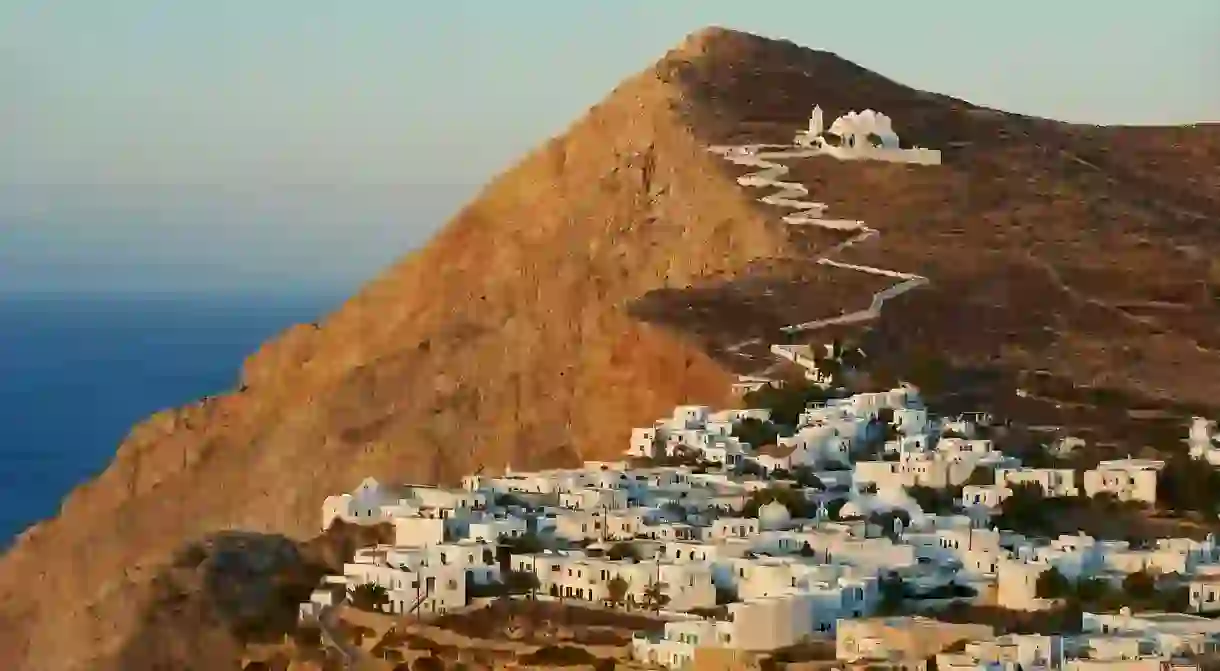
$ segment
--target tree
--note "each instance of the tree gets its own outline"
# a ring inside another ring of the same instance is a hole
[[[629,542],[622,541],[614,543],[606,552],[608,559],[617,560],[628,559],[639,560],[639,555],[635,545]]]
[[[425,657],[421,657],[415,660],[411,666],[412,671],[444,671],[445,667],[443,660],[433,654]]]
[[[1022,533],[1040,533],[1051,536],[1046,531],[1054,525],[1052,505],[1045,497],[1040,486],[1034,483],[1012,485],[1010,489],[1012,493],[1000,506],[1000,513],[996,520],[996,527],[1009,529]]]
[[[891,615],[901,612],[907,593],[905,582],[900,575],[891,571],[879,579],[878,587],[881,599],[878,608],[878,614],[883,615]]]
[[[500,493],[495,495],[494,501],[494,505],[498,507],[517,507],[528,508],[529,504],[522,498],[512,493]]]
[[[388,591],[380,585],[373,583],[363,583],[349,590],[349,600],[355,608],[367,611],[381,610],[389,601]]]
[[[764,474],[762,467],[755,461],[751,459],[740,459],[737,470],[742,474],[757,477],[762,477]]]
[[[752,493],[743,506],[742,515],[746,517],[758,517],[759,509],[764,505],[777,500],[786,507],[793,518],[811,518],[813,512],[811,503],[800,490],[783,487],[768,487],[767,489],[759,490]]]
[[[1155,595],[1156,591],[1156,581],[1155,576],[1144,570],[1129,573],[1123,580],[1123,590],[1130,596],[1136,599],[1148,599]]]
[[[1057,568],[1052,566],[1038,576],[1035,587],[1035,593],[1038,598],[1049,599],[1065,598],[1071,594],[1072,586],[1070,582]]]
[[[619,575],[616,575],[607,582],[607,602],[613,607],[617,607],[624,604],[630,587],[629,582]]]
[[[504,585],[508,594],[532,594],[540,587],[540,583],[535,573],[527,570],[512,570],[504,574]]]
[[[778,428],[769,421],[765,422],[753,417],[748,417],[733,425],[732,435],[756,449],[766,445],[774,444],[779,436]]]
[[[1209,467],[1200,468],[1197,462],[1184,452],[1178,452],[1171,457],[1158,475],[1157,492],[1160,503],[1170,510],[1181,512],[1196,511],[1209,514],[1216,512],[1220,504],[1220,471]]]
[[[775,424],[783,426],[795,426],[800,416],[811,402],[828,400],[835,397],[835,394],[812,384],[792,384],[779,389],[767,386],[757,391],[747,393],[743,398],[746,405],[753,408],[762,408],[771,410],[771,421]]]
[[[1110,585],[1106,580],[1099,578],[1086,578],[1078,581],[1075,587],[1076,594],[1079,600],[1086,604],[1092,605],[1100,603],[1106,599],[1113,591]]]
[[[686,508],[682,504],[675,501],[668,501],[660,506],[660,508],[666,515],[669,519],[677,521],[684,521],[686,518]]]
[[[500,547],[505,548],[509,554],[534,554],[542,552],[544,547],[537,535],[528,532],[515,537],[511,537],[501,534],[498,539]]]
[[[665,582],[653,581],[646,586],[643,592],[643,600],[646,606],[657,612],[665,607],[670,601],[670,596],[664,592],[668,586]]]
[[[880,512],[874,512],[869,515],[867,520],[869,524],[879,527],[883,535],[896,542],[898,541],[898,536],[895,530],[895,520],[901,520],[903,530],[910,525],[910,515],[906,510],[900,509],[895,509],[890,511]]]
[[[961,494],[960,488],[951,487],[941,488],[935,488],[919,485],[906,488],[907,493],[912,497],[924,512],[936,514],[950,514],[958,511],[957,499]]]
[[[826,487],[822,481],[810,467],[802,465],[797,465],[792,470],[792,477],[800,488],[810,488],[821,491],[825,491]]]

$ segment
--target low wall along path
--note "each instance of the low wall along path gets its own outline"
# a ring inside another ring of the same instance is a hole
[[[757,199],[765,204],[796,209],[781,219],[787,225],[816,226],[839,231],[854,231],[856,235],[824,252],[816,260],[818,264],[893,278],[898,282],[874,295],[867,308],[833,317],[785,326],[782,330],[787,334],[803,333],[834,325],[861,323],[878,318],[885,302],[930,282],[926,277],[896,270],[845,263],[833,258],[850,247],[880,234],[860,221],[824,219],[822,215],[829,208],[825,204],[803,199],[810,194],[803,184],[781,180],[789,171],[788,166],[778,161],[828,155],[826,151],[787,145],[763,144],[712,146],[708,150],[735,164],[759,168],[736,179],[738,184],[745,187],[775,189],[773,193]],[[742,356],[750,356],[740,351],[743,347],[762,344],[762,339],[758,338],[735,344],[727,349]]]

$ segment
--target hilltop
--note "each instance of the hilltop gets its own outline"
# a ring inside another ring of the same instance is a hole
[[[44,671],[83,669],[124,649],[132,630],[148,619],[138,598],[184,544],[217,530],[237,528],[307,539],[318,530],[318,502],[374,473],[386,481],[445,481],[472,470],[561,465],[620,454],[632,425],[650,422],[677,403],[729,404],[729,382],[763,362],[733,355],[726,347],[745,338],[770,337],[784,325],[862,308],[878,288],[876,278],[815,264],[811,256],[843,240],[830,233],[784,227],[779,211],[733,181],[746,171],[707,151],[712,144],[789,142],[816,103],[832,118],[851,109],[875,108],[893,118],[905,141],[943,150],[944,164],[932,167],[812,158],[792,162],[790,173],[836,216],[863,220],[882,234],[843,253],[843,262],[918,272],[930,283],[889,304],[867,338],[879,364],[900,371],[934,351],[959,367],[985,367],[995,373],[983,397],[1003,404],[1021,371],[1045,369],[1056,380],[1108,388],[1142,404],[1210,404],[1220,390],[1220,263],[1220,127],[1140,128],[1083,126],[1013,115],[903,86],[829,53],[727,30],[711,29],[692,35],[653,66],[623,83],[564,132],[497,177],[430,242],[384,272],[321,323],[292,327],[248,358],[233,392],[153,416],[133,429],[104,473],[68,496],[58,517],[31,528],[0,561],[0,667]]]

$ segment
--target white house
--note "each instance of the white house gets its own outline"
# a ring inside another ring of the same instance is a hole
[[[629,492],[624,489],[586,487],[559,493],[558,498],[559,506],[573,510],[620,510],[628,507]]]
[[[865,110],[859,113],[851,111],[838,118],[827,128],[823,128],[822,109],[816,105],[811,115],[809,127],[797,133],[793,141],[796,145],[820,150],[826,154],[843,160],[864,159],[930,165],[938,165],[941,161],[940,151],[918,148],[906,149],[901,147],[898,136],[894,131],[889,117],[873,110]]]
[[[365,525],[373,525],[389,521],[383,511],[383,507],[397,505],[404,501],[408,495],[404,488],[384,486],[372,477],[365,479],[350,493],[326,497],[323,503],[321,527],[325,531],[335,519],[350,523]]]
[[[1047,563],[1025,561],[1020,559],[1004,558],[997,562],[997,602],[1012,610],[1041,610],[1051,607],[1054,601],[1037,597],[1037,582],[1040,575],[1051,568],[1051,564]]]
[[[1006,634],[993,639],[968,642],[961,653],[941,653],[936,656],[937,668],[958,670],[999,668],[1006,669],[1062,669],[1065,658],[1064,637],[1055,635],[1023,634]]]
[[[395,534],[394,541],[396,546],[422,546],[440,544],[446,540],[445,521],[438,516],[414,516],[412,517],[398,517],[393,520]]]
[[[1220,612],[1220,575],[1208,575],[1191,580],[1188,584],[1189,602],[1191,610],[1197,613],[1213,613]]]
[[[1164,467],[1164,462],[1159,460],[1139,459],[1104,460],[1094,469],[1085,472],[1083,478],[1084,489],[1087,496],[1093,497],[1103,493],[1111,495],[1121,501],[1137,501],[1153,504],[1157,501],[1157,482],[1158,474]]]
[[[494,542],[501,537],[514,538],[524,535],[528,532],[528,523],[526,519],[503,513],[488,514],[472,517],[466,520],[464,537],[469,540],[480,542]]]
[[[1011,487],[1022,485],[1036,485],[1046,497],[1071,497],[1079,494],[1074,482],[1075,473],[1071,468],[1063,469],[1039,468],[1019,467],[1021,468],[999,468],[995,470],[995,484]]]
[[[654,458],[659,456],[660,443],[658,440],[658,433],[656,427],[646,427],[644,428],[633,428],[631,433],[630,444],[627,452],[629,456],[641,458]]]
[[[1202,417],[1193,417],[1187,441],[1190,456],[1195,459],[1204,460],[1213,466],[1220,465],[1220,433],[1216,429],[1216,422]]]

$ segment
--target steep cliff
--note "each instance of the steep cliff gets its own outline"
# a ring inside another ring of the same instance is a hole
[[[1202,339],[1215,337],[1220,271],[1207,265],[1216,256],[1220,143],[1216,129],[1101,129],[1012,116],[901,86],[827,53],[730,31],[708,30],[692,36],[655,66],[623,83],[575,124],[496,179],[429,243],[386,271],[320,324],[293,327],[246,360],[239,391],[155,416],[133,429],[104,473],[68,496],[58,517],[32,528],[0,562],[0,668],[45,671],[81,669],[124,648],[133,629],[148,619],[139,597],[181,544],[222,528],[312,536],[321,499],[372,473],[385,480],[445,481],[475,467],[562,465],[620,453],[631,426],[651,420],[678,402],[726,404],[730,367],[745,365],[722,351],[732,338],[865,304],[875,287],[858,277],[809,264],[808,251],[836,243],[835,237],[785,230],[770,207],[733,182],[739,171],[705,150],[708,143],[787,141],[817,102],[829,115],[872,106],[893,116],[905,138],[946,151],[946,166],[927,168],[808,159],[792,169],[837,216],[863,218],[884,233],[849,261],[909,268],[932,283],[894,306],[881,327],[899,353],[913,340],[954,346],[967,358],[1004,359],[1014,367],[1049,361],[1082,382],[1102,373],[1192,399],[1220,392],[1217,356]],[[1120,305],[1152,301],[1154,294],[1187,307],[1128,317]],[[1133,345],[1146,350],[1138,361],[1122,352]]]

